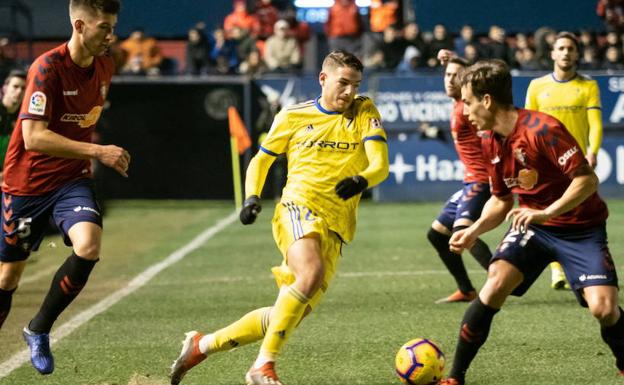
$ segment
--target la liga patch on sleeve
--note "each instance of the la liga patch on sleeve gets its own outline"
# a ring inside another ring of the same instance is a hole
[[[47,98],[44,93],[40,91],[36,91],[31,95],[28,108],[28,112],[32,114],[39,115],[43,116],[45,113]]]

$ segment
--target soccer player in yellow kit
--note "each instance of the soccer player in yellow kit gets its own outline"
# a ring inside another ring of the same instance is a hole
[[[579,45],[575,36],[569,32],[560,32],[557,36],[551,54],[554,64],[554,71],[550,74],[532,80],[529,85],[526,97],[525,108],[547,113],[562,122],[578,143],[591,167],[595,168],[597,163],[597,155],[601,145],[603,128],[602,124],[600,96],[598,86],[596,81],[580,74],[576,71],[579,58]],[[550,286],[554,289],[569,289],[563,270],[558,262],[552,262],[551,267],[552,282]]]
[[[333,51],[325,57],[319,77],[322,93],[317,99],[285,108],[275,118],[272,127],[260,149],[249,165],[245,184],[246,198],[239,217],[243,224],[252,224],[261,210],[260,195],[268,171],[276,156],[285,152],[288,162],[288,178],[280,201],[276,206],[272,224],[275,241],[283,256],[282,264],[272,269],[281,292],[272,306],[256,309],[224,328],[205,335],[195,331],[187,333],[180,356],[172,365],[171,384],[178,384],[187,371],[213,353],[227,350],[256,341],[263,340],[258,357],[245,376],[248,385],[281,385],[273,365],[286,341],[300,321],[315,307],[326,290],[335,272],[343,243],[353,240],[356,221],[356,212],[362,191],[381,182],[387,177],[389,170],[386,135],[382,127],[379,113],[369,98],[356,95],[362,76],[363,65],[355,56],[344,51]]]

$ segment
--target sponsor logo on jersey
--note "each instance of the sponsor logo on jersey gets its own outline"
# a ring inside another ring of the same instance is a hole
[[[39,115],[44,115],[46,106],[47,98],[43,92],[39,91],[35,91],[31,96],[29,101],[28,112],[32,114]]]
[[[101,83],[100,92],[103,99],[106,99],[107,94],[108,90],[108,87],[106,83],[104,82]]]
[[[297,143],[298,146],[304,148],[316,148],[322,151],[341,151],[343,152],[356,150],[360,142],[342,142],[338,141],[318,140],[305,140]]]
[[[74,123],[78,124],[82,128],[87,128],[93,126],[98,120],[101,114],[102,110],[102,106],[94,106],[89,113],[85,114],[76,114],[66,113],[59,119],[63,122]]]
[[[63,90],[63,95],[66,96],[76,96],[78,95],[78,91],[77,89],[75,90]]]
[[[578,148],[579,147],[575,146],[574,147],[566,151],[563,155],[558,158],[558,163],[562,166],[566,164],[567,160],[573,156],[577,151],[578,153]]]
[[[607,278],[607,276],[606,275],[596,274],[592,274],[586,275],[588,274],[582,274],[579,278],[580,281],[583,282],[587,280],[606,280]]]
[[[305,131],[307,132],[311,132],[315,129],[314,128],[312,124],[310,124],[306,127]]]
[[[98,211],[90,207],[84,206],[78,206],[73,209],[74,212],[87,211],[92,212],[99,216],[100,214]]]

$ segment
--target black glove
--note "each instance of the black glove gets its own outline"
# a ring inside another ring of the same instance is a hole
[[[244,200],[243,207],[240,212],[239,218],[243,225],[247,225],[252,224],[256,220],[257,216],[261,211],[262,208],[260,204],[260,199],[257,195],[253,195]]]
[[[368,181],[363,177],[359,175],[357,175],[350,177],[346,178],[341,181],[335,186],[335,190],[337,194],[341,199],[346,200],[360,193],[366,189],[368,185]]]

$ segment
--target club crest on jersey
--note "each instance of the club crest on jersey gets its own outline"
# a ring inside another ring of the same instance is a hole
[[[31,95],[28,107],[28,112],[35,115],[44,115],[46,106],[47,98],[43,92],[39,91],[36,91]]]
[[[526,155],[525,151],[521,148],[518,148],[514,150],[514,156],[524,167],[526,164]]]
[[[370,123],[371,121],[371,127],[374,128],[378,129],[382,127],[380,120],[375,118],[371,118]]]

